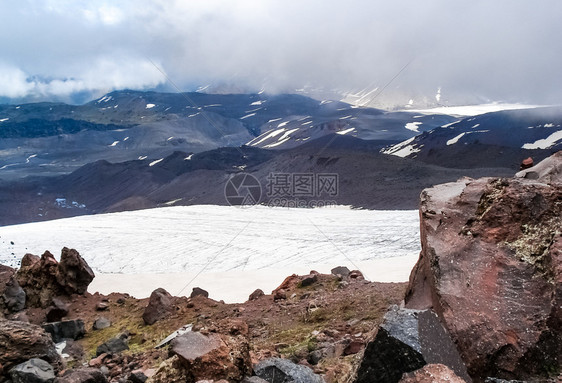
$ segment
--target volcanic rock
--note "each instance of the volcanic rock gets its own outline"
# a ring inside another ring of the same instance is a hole
[[[144,322],[148,325],[152,325],[157,321],[166,317],[173,311],[173,298],[166,290],[162,288],[158,288],[152,292],[149,301],[148,305],[145,310],[143,314],[143,318]]]
[[[450,369],[446,366],[441,364],[428,364],[422,368],[411,373],[405,373],[399,383],[467,383],[463,379],[459,377]]]
[[[298,365],[286,359],[278,358],[271,358],[259,362],[255,367],[255,374],[260,378],[265,380],[270,383],[287,383],[291,382],[300,383],[324,383],[324,380],[320,376],[316,374],[308,367],[302,365]]]
[[[414,371],[427,364],[440,363],[448,366],[461,376],[470,382],[466,369],[452,341],[440,322],[436,314],[430,310],[423,310],[401,309],[396,306],[392,306],[385,316],[383,323],[380,327],[374,339],[369,342],[366,347],[354,380],[355,383],[365,383],[374,381],[382,383],[395,383],[399,381],[403,373]]]
[[[46,314],[46,318],[48,322],[58,322],[62,320],[68,313],[69,305],[65,303],[61,300],[57,298],[52,298],[52,305],[47,309]]]
[[[112,354],[120,352],[129,349],[127,336],[121,335],[110,339],[96,348],[96,356],[99,356],[103,354]]]
[[[104,317],[98,317],[94,322],[92,328],[94,330],[98,330],[106,328],[111,326],[111,321],[108,319]]]
[[[53,366],[41,359],[37,358],[33,358],[23,363],[19,364],[10,370],[9,374],[12,380],[17,383],[52,383],[55,378],[55,374]]]
[[[213,333],[206,335],[197,332],[188,332],[175,338],[171,343],[171,352],[178,356],[180,363],[187,373],[194,381],[207,379],[216,380],[225,379],[229,381],[240,381],[252,371],[250,362],[249,345],[247,337],[247,325],[241,325],[235,321],[226,323],[222,326],[223,334]]]
[[[306,287],[311,285],[317,281],[318,279],[318,278],[317,274],[311,274],[313,273],[310,274],[302,277],[302,278],[300,282],[300,286],[302,287]]]
[[[33,358],[40,358],[48,362],[57,369],[60,367],[60,358],[50,335],[45,332],[41,327],[31,324],[23,322],[0,320],[0,359],[0,363],[3,367],[4,371],[8,371],[16,365]]]
[[[55,383],[107,383],[107,379],[104,375],[99,369],[95,368],[85,367],[74,369],[75,370],[70,370],[65,373],[60,377],[55,380]]]
[[[257,289],[251,294],[250,295],[248,299],[249,301],[253,301],[256,300],[265,295],[265,294],[261,289]]]
[[[26,295],[25,291],[21,288],[16,279],[14,275],[12,275],[9,280],[6,284],[2,297],[5,306],[9,312],[19,312],[25,308],[26,299]]]
[[[210,297],[209,296],[209,293],[205,290],[201,288],[197,287],[194,287],[190,296],[190,298],[193,298],[197,296],[202,296],[206,298]]]
[[[347,277],[350,273],[351,272],[347,267],[343,266],[339,266],[337,267],[336,267],[331,270],[331,274],[335,275],[336,276]]]
[[[426,189],[423,193],[420,210],[422,251],[418,262],[412,272],[405,301],[406,307],[418,309],[433,308],[443,320],[458,348],[471,376],[477,381],[483,381],[487,375],[505,379],[525,379],[562,370],[562,151],[518,174],[519,178],[509,179],[467,179]],[[536,180],[522,178],[531,171],[537,172]]]
[[[16,274],[18,282],[25,291],[27,295],[28,306],[35,307],[46,307],[50,304],[53,297],[62,296],[68,296],[72,294],[84,294],[89,284],[94,278],[94,273],[75,249],[62,248],[60,264],[50,252],[46,251],[40,258],[31,254],[27,254],[22,258],[21,267]]]
[[[76,320],[72,320],[64,321],[57,322],[47,323],[42,326],[45,331],[49,333],[52,337],[54,342],[58,343],[66,339],[70,339],[74,340],[82,338],[86,334],[84,323],[80,318]]]

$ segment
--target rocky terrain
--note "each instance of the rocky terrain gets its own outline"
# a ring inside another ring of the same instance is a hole
[[[464,179],[424,190],[420,207],[422,252],[408,284],[384,284],[365,281],[360,271],[336,266],[330,275],[311,274],[290,276],[270,294],[255,290],[245,303],[228,305],[208,298],[206,291],[194,288],[190,297],[174,297],[162,289],[156,289],[148,299],[140,300],[120,292],[106,296],[89,294],[86,288],[95,276],[77,251],[63,248],[59,262],[48,251],[40,257],[29,254],[23,257],[20,270],[0,267],[0,287],[4,319],[0,319],[0,380],[16,382],[191,382],[204,381],[253,382],[459,382],[556,382],[562,380],[562,235],[562,151],[511,178]]]

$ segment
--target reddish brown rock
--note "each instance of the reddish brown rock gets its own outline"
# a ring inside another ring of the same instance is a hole
[[[166,290],[162,288],[158,288],[152,292],[149,301],[148,305],[145,310],[143,314],[143,318],[144,322],[148,325],[152,325],[157,321],[162,319],[168,316],[173,310],[173,298]]]
[[[533,157],[528,157],[521,162],[520,166],[520,170],[528,169],[529,168],[534,166],[534,162],[532,158]]]
[[[31,254],[26,254],[22,260],[21,267],[17,273],[17,279],[19,284],[25,291],[27,295],[27,304],[31,307],[46,307],[50,304],[53,297],[62,296],[68,296],[72,294],[84,294],[89,284],[94,278],[94,273],[82,258],[77,251],[73,249],[62,248],[60,264],[50,252],[46,251],[40,258]]]
[[[481,382],[487,375],[508,379],[524,379],[561,369],[562,334],[562,184],[556,181],[562,173],[562,158],[560,154],[546,160],[549,166],[538,164],[539,176],[536,181],[518,178],[466,180],[437,186],[423,191],[420,210],[422,250],[419,261],[412,272],[406,298],[406,307],[419,309],[432,308],[437,312],[450,332],[458,347],[472,377]]]
[[[251,294],[250,295],[248,300],[250,301],[253,301],[258,299],[265,295],[265,294],[261,289],[257,289]]]
[[[197,332],[189,332],[175,338],[171,343],[171,350],[178,358],[180,364],[184,370],[184,374],[189,377],[187,381],[210,380],[215,380],[225,379],[229,381],[240,381],[252,372],[249,351],[249,345],[247,337],[248,330],[246,324],[242,322],[234,322],[221,325],[221,329],[225,331],[225,334],[213,333],[206,335]]]
[[[55,346],[50,335],[45,332],[41,327],[28,323],[4,320],[0,320],[0,365],[3,365],[4,371],[8,371],[14,366],[33,358],[39,358],[48,362],[57,369],[60,367],[60,358],[56,351]]]
[[[405,373],[399,383],[467,383],[463,379],[459,377],[450,369],[446,366],[441,364],[429,364],[420,369],[410,373]]]

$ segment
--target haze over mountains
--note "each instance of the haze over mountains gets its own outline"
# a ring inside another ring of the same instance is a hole
[[[224,195],[225,185],[234,174],[245,172],[253,174],[262,186],[262,203],[271,203],[272,198],[265,193],[270,173],[337,174],[339,190],[328,202],[372,209],[415,209],[422,188],[463,177],[500,176],[512,175],[527,155],[539,160],[560,149],[562,144],[562,109],[557,107],[511,110],[466,117],[421,111],[388,111],[358,107],[338,101],[318,100],[298,95],[174,93],[143,92],[126,90],[113,92],[83,105],[44,103],[0,106],[0,224],[11,224],[79,215],[164,206],[206,204],[229,204]],[[300,196],[299,200],[310,201],[315,196]]]

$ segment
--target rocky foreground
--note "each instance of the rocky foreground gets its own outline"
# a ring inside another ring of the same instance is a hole
[[[0,265],[0,302],[4,318],[0,320],[0,382],[187,382],[208,381],[289,383],[328,382],[504,382],[508,381],[555,382],[562,380],[562,151],[509,179],[466,179],[424,190],[420,206],[422,251],[408,284],[387,284],[366,282],[360,272],[337,266],[329,276],[313,272],[304,276],[291,275],[269,295],[257,289],[244,304],[228,304],[210,299],[204,290],[194,288],[190,297],[174,297],[161,288],[154,291],[149,299],[138,300],[126,294],[92,295],[86,291],[95,274],[75,250],[63,248],[59,262],[48,251],[40,257],[26,254],[19,271]]]

